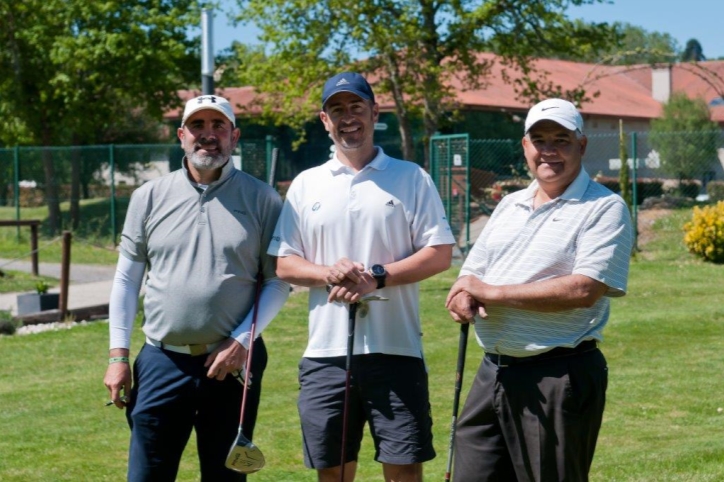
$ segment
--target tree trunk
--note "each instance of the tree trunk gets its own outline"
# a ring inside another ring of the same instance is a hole
[[[407,111],[403,95],[402,84],[400,79],[396,60],[392,54],[385,55],[385,67],[389,75],[390,89],[395,105],[395,112],[398,120],[403,159],[415,162],[415,154],[414,143],[409,112]]]
[[[56,177],[51,150],[43,150],[42,157],[45,180],[45,199],[48,209],[48,227],[50,235],[55,235],[61,230],[61,213],[59,204],[59,190],[56,181]]]

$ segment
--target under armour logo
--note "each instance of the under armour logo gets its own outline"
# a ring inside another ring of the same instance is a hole
[[[200,96],[198,99],[198,104],[202,104],[203,102],[207,100],[211,102],[209,103],[216,103],[216,97],[214,96]]]
[[[345,78],[340,79],[335,85],[336,86],[346,85],[349,84],[349,80],[348,82]]]
[[[385,205],[387,206],[394,207],[394,203],[393,200],[388,201]]]

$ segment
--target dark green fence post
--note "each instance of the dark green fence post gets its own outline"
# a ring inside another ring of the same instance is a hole
[[[14,165],[13,169],[14,171],[13,175],[14,189],[14,199],[16,214],[16,221],[20,221],[20,206],[19,175],[19,147],[17,144],[14,149]],[[20,226],[16,226],[16,232],[17,242],[20,243]]]
[[[109,157],[110,179],[110,214],[111,230],[113,243],[115,246],[117,241],[116,218],[116,207],[115,184],[115,173],[114,150],[114,146],[112,143],[109,147]]]
[[[471,183],[470,160],[470,145],[469,134],[465,134],[466,136],[465,163],[465,180],[466,184],[465,189],[465,218],[466,240],[464,257],[467,255],[471,245],[470,240],[470,232],[471,210],[470,206],[471,202]]]
[[[266,140],[265,171],[264,175],[264,179],[268,179],[271,171],[271,165],[272,153],[274,146],[273,139],[274,139],[272,135],[267,135],[265,140]]]
[[[637,132],[632,132],[631,140],[632,144],[632,200],[633,198],[632,206],[633,236],[634,236],[633,243],[633,247],[634,251],[638,251],[638,247],[637,243],[638,237],[638,225],[637,221],[638,205],[638,195],[637,176],[638,166],[637,143]],[[622,162],[626,162],[624,159]]]

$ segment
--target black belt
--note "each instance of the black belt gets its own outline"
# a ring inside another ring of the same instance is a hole
[[[597,349],[597,340],[587,340],[572,348],[558,347],[544,353],[527,357],[517,357],[487,353],[485,355],[491,362],[499,367],[504,367],[521,364],[569,356],[583,353]]]

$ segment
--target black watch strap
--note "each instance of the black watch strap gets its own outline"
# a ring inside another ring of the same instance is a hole
[[[371,267],[370,271],[372,275],[377,281],[377,289],[381,289],[385,287],[385,285],[387,274],[386,270],[383,265],[376,264]]]

